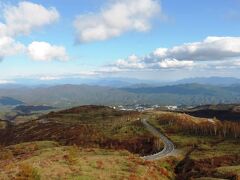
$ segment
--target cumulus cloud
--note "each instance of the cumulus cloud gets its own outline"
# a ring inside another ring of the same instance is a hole
[[[42,76],[44,77],[40,77],[39,80],[44,81],[49,81],[56,80],[60,80],[61,78],[62,77],[52,76]]]
[[[207,68],[222,69],[238,69],[240,66],[240,59],[232,59],[234,60],[220,61],[214,61],[209,63],[207,67]]]
[[[113,68],[114,67],[119,69],[120,70],[133,70],[160,69],[168,69],[187,68],[191,68],[195,66],[195,65],[194,61],[188,60],[178,61],[180,60],[174,59],[158,59],[152,56],[140,57],[135,56],[137,55],[132,55],[125,59],[120,59],[118,60],[114,63],[108,66],[111,68]]]
[[[196,66],[200,66],[205,69],[208,66],[212,68],[214,67],[216,68],[239,67],[240,64],[238,59],[240,59],[240,37],[208,37],[200,42],[186,43],[182,45],[177,46],[170,48],[158,48],[153,52],[143,57],[138,57],[133,55],[125,59],[121,59],[110,65],[110,67],[116,67],[116,68],[129,70],[136,69],[168,69],[191,68]]]
[[[47,61],[56,60],[65,61],[69,60],[69,58],[64,47],[60,46],[58,46],[52,45],[46,42],[32,42],[28,47],[28,54],[31,59],[38,61]]]
[[[1,61],[4,57],[14,55],[19,53],[24,52],[25,48],[22,44],[17,42],[13,39],[9,37],[0,37],[0,59]]]
[[[76,29],[77,39],[80,42],[87,42],[107,40],[108,39],[119,36],[124,33],[130,31],[148,31],[151,27],[151,19],[157,14],[162,11],[159,3],[155,0],[118,0],[116,1],[110,1],[110,3],[97,14],[90,14],[82,15],[78,16],[75,20],[74,25]]]
[[[126,59],[121,59],[117,60],[117,62],[113,65],[116,66],[121,69],[142,69],[146,66],[144,62],[140,62],[142,61],[135,55],[132,55],[130,56]]]
[[[3,11],[3,18],[5,22],[6,23],[0,23],[0,36],[8,36],[12,37],[18,35],[27,35],[32,32],[32,30],[40,28],[46,25],[48,25],[58,20],[59,19],[59,15],[58,11],[54,8],[48,8],[48,9],[39,4],[31,3],[32,2],[23,1],[18,4],[18,6],[6,6],[4,10]]]
[[[158,63],[158,64],[160,68],[190,68],[194,66],[194,62],[192,61],[181,61],[174,59],[166,59],[162,61]]]
[[[53,23],[59,19],[59,15],[58,11],[54,8],[46,8],[41,5],[26,1],[21,1],[17,6],[3,5],[2,18],[4,22],[0,22],[0,60],[7,56],[15,55],[21,52],[28,52],[29,56],[34,60],[38,60],[42,61],[55,59],[62,60],[68,60],[65,49],[63,47],[55,46],[48,44],[49,43],[35,42],[31,43],[28,48],[21,43],[15,40],[16,36],[21,35],[29,35],[32,31]]]
[[[206,61],[221,60],[225,60],[229,58],[240,57],[240,37],[207,37],[207,38],[200,42],[188,43],[182,45],[167,49],[168,48],[159,48],[152,54],[156,57],[160,59],[164,59],[168,58],[181,60],[190,59],[194,60],[195,61]]]
[[[11,84],[16,82],[9,80],[1,80],[0,78],[0,84]]]

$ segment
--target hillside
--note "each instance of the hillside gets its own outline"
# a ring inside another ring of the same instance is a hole
[[[32,106],[20,105],[18,106],[17,106],[12,110],[17,111],[25,114],[29,114],[33,112],[37,112],[48,111],[56,109],[53,107],[47,106],[41,105],[43,106],[38,105],[40,106]]]
[[[155,137],[146,130],[140,120],[141,114],[133,111],[120,111],[104,106],[98,106],[92,105],[90,106],[82,106],[50,113],[43,115],[37,119],[28,121],[18,124],[2,121],[0,131],[0,166],[1,170],[0,175],[0,179],[55,179],[60,176],[69,179],[79,178],[88,179],[144,179],[148,178],[155,179],[173,179],[174,173],[170,164],[176,165],[174,161],[164,162],[160,161],[152,162],[145,161],[138,156],[147,155],[160,151],[163,148],[159,139]]]
[[[26,143],[0,148],[0,179],[4,179],[8,180],[15,179],[59,179],[59,177],[66,179],[103,179],[101,180],[110,179],[147,179],[145,178],[167,180],[172,178],[173,176],[169,171],[158,162],[145,162],[137,156],[123,150],[121,151],[106,150],[95,148],[83,148],[75,146],[62,146],[55,142],[42,141],[40,142],[36,142]]]
[[[192,179],[201,180],[217,180],[223,179],[232,180],[239,179],[240,175],[240,145],[239,141],[240,135],[240,122],[219,121],[218,119],[211,120],[204,118],[199,118],[184,114],[169,112],[154,111],[149,113],[151,116],[150,123],[170,138],[177,148],[179,154],[182,154],[183,158],[178,160],[175,168],[176,180],[188,180]]]
[[[138,118],[140,114],[136,112],[131,112],[119,111],[103,106],[83,106],[57,112],[52,112],[37,119],[16,125],[12,125],[4,131],[5,135],[0,137],[0,143],[4,145],[10,145],[24,142],[39,141],[56,141],[64,145],[71,145],[75,144],[84,147],[97,147],[115,149],[125,149],[131,152],[141,154],[145,154],[153,152],[157,150],[157,147],[154,147],[155,138],[147,132]]]
[[[32,179],[47,179],[45,178],[55,179],[60,176],[70,179],[78,178],[95,179],[169,179],[184,180],[210,177],[224,179],[230,179],[238,177],[240,161],[239,152],[240,123],[236,122],[220,121],[216,119],[210,120],[206,118],[197,118],[186,114],[169,112],[165,112],[154,110],[146,111],[141,113],[133,111],[122,111],[104,106],[89,105],[58,111],[48,113],[41,116],[36,119],[15,124],[4,121],[0,121],[0,168],[2,169],[0,173],[0,178],[7,179],[23,178]],[[144,118],[160,132],[169,138],[176,148],[168,157],[153,161],[145,161],[138,156],[150,155],[163,149],[163,142],[148,131],[141,121]],[[110,167],[114,171],[109,171]]]
[[[200,117],[210,118],[211,119],[216,118],[220,120],[225,120],[240,121],[240,105],[238,104],[220,104],[218,105],[210,105],[198,106],[194,108],[183,111],[182,112],[186,113],[193,116]]]

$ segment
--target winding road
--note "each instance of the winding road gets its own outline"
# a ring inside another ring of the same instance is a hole
[[[142,119],[142,122],[145,126],[149,132],[150,132],[155,136],[160,138],[164,144],[164,149],[162,151],[155,154],[142,157],[145,160],[158,160],[163,158],[171,154],[175,149],[175,147],[172,141],[171,141],[165,136],[158,131],[158,130],[148,123],[146,119]]]

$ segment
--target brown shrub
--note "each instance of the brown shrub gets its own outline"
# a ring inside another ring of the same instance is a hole
[[[19,171],[15,179],[18,180],[40,180],[40,175],[39,175],[37,170],[30,165],[26,163],[24,164],[19,165]]]
[[[78,147],[74,145],[74,146],[69,147],[68,152],[68,154],[63,157],[68,161],[68,163],[72,165],[76,163],[77,161],[79,151]]]
[[[4,149],[3,149],[1,150],[0,151],[0,160],[5,160],[12,159],[14,156],[12,152],[12,151]]]
[[[97,164],[97,169],[104,169],[104,165],[103,161],[99,160],[95,163]]]

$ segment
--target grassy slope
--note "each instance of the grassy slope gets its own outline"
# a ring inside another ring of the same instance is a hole
[[[163,179],[172,179],[173,175],[163,166],[165,165],[158,162],[148,162],[144,161],[137,156],[133,155],[126,151],[121,151],[107,150],[92,148],[80,148],[76,146],[61,146],[57,143],[53,142],[34,142],[15,145],[7,147],[1,149],[0,164],[0,179],[12,179],[16,178],[35,179],[58,179],[59,177],[63,177],[67,179]]]
[[[172,160],[167,161],[149,162],[143,161],[140,157],[129,152],[129,151],[141,154],[152,153],[155,139],[144,127],[138,118],[140,117],[140,113],[132,112],[119,111],[103,106],[84,106],[62,111],[50,113],[35,120],[13,126],[3,136],[1,140],[8,143],[4,147],[0,148],[0,179],[57,179],[61,177],[68,179],[164,179],[173,179],[174,175],[171,164]]]
[[[84,106],[45,115],[38,119],[14,126],[9,132],[9,136],[5,138],[2,138],[2,142],[7,145],[15,144],[24,142],[45,140],[56,141],[64,145],[71,145],[76,144],[85,147],[97,147],[119,149],[126,149],[132,152],[141,154],[150,153],[154,150],[153,146],[155,139],[144,127],[138,118],[139,118],[140,114],[136,112],[129,112],[119,111],[103,106]]]
[[[0,149],[0,169],[4,169],[0,173],[0,179],[12,179],[21,175],[27,176],[33,179],[45,178],[56,179],[61,176],[71,179],[77,179],[81,178],[90,179],[144,179],[145,177],[151,179],[174,179],[174,168],[178,163],[182,161],[187,152],[196,147],[189,157],[190,161],[195,163],[190,167],[203,169],[204,175],[210,175],[216,177],[227,177],[238,174],[239,164],[235,157],[240,153],[240,149],[239,140],[229,139],[223,139],[215,137],[188,135],[181,132],[174,132],[175,125],[160,125],[156,119],[157,112],[150,112],[150,123],[168,135],[177,147],[179,155],[177,159],[172,157],[156,162],[144,162],[139,157],[128,152],[126,150],[141,154],[144,148],[153,146],[154,142],[150,139],[153,138],[146,130],[138,119],[141,115],[135,112],[130,112],[118,111],[102,106],[85,106],[44,115],[37,120],[32,121],[15,126],[11,131],[10,144],[17,144]],[[206,119],[193,118],[192,120],[196,122],[200,120],[205,121]],[[33,141],[29,143],[19,144],[17,143]],[[152,151],[151,147],[144,153]],[[196,174],[190,175],[197,178]],[[78,147],[72,144],[78,145]]]
[[[155,116],[161,114],[165,112],[154,112],[154,114],[150,120],[150,123],[157,127],[161,131],[167,134],[169,138],[173,141],[177,148],[179,154],[183,156],[195,147],[194,151],[190,154],[189,159],[195,162],[196,166],[201,169],[206,168],[206,174],[208,173],[207,171],[209,170],[213,171],[210,173],[217,177],[224,177],[224,178],[239,174],[239,171],[235,171],[239,169],[240,161],[239,162],[240,146],[239,139],[225,139],[217,137],[204,136],[188,135],[183,132],[173,132],[174,127],[167,124],[165,125],[160,125],[156,119]],[[192,121],[204,121],[207,119],[200,118],[196,118],[192,117]],[[236,165],[234,167],[228,165]]]
[[[10,106],[4,106],[0,105],[0,119],[11,121],[17,124],[23,123],[28,121],[36,119],[44,114],[46,114],[50,112],[50,110],[35,111],[31,111],[31,109],[27,113],[25,112],[20,111],[15,109],[14,107]],[[26,107],[28,107],[27,105]],[[31,108],[31,106],[29,107]]]
[[[231,176],[238,175],[238,178],[240,178],[240,165],[236,166],[226,166],[220,167],[216,169],[216,174],[222,176],[230,175]]]

